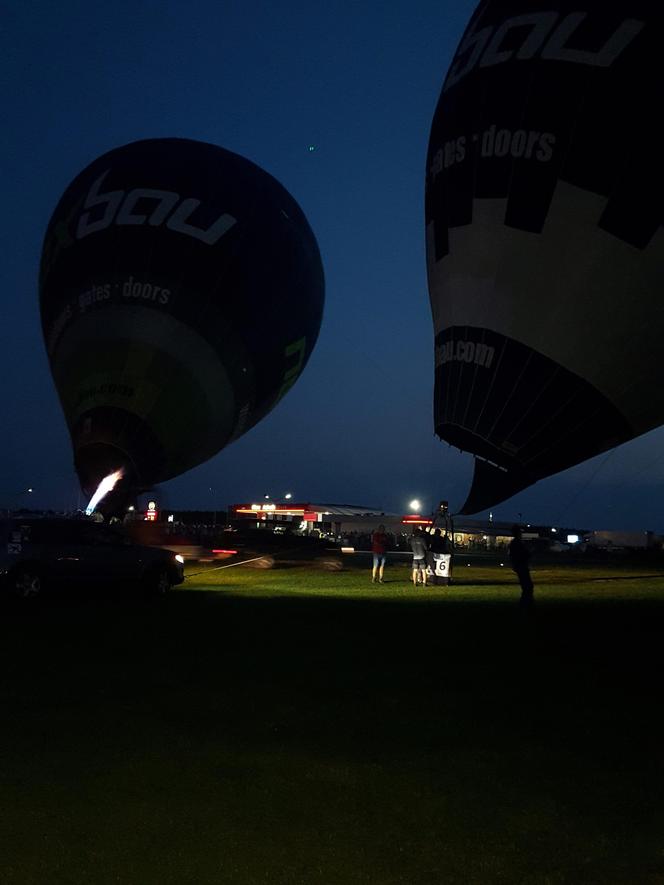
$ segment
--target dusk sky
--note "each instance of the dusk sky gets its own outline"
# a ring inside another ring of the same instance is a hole
[[[215,143],[247,157],[277,178],[301,205],[318,240],[326,277],[326,307],[318,344],[303,375],[279,406],[253,430],[203,465],[160,487],[155,494],[165,507],[222,509],[229,503],[292,493],[295,500],[363,504],[403,513],[414,496],[428,509],[445,497],[454,511],[464,502],[472,475],[472,456],[451,449],[433,435],[433,337],[426,281],[423,201],[425,158],[431,120],[447,67],[475,0],[369,3],[231,2],[119,2],[103,5],[65,0],[59,4],[15,3],[5,6],[0,61],[5,115],[1,150],[4,175],[2,229],[5,274],[1,352],[3,419],[0,503],[3,507],[34,506],[70,509],[80,503],[69,438],[53,384],[41,336],[37,288],[39,259],[45,227],[64,189],[80,170],[105,151],[142,138],[176,136]],[[664,432],[660,429],[537,485],[494,509],[494,518],[589,527],[664,530],[661,502],[664,473]]]

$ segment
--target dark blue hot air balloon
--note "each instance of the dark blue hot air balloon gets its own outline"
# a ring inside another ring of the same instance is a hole
[[[299,205],[274,178],[247,159],[215,145],[175,138],[142,140],[110,151],[87,166],[66,189],[51,219],[44,241],[40,280],[40,303],[43,331],[53,375],[71,435],[76,469],[84,490],[90,495],[104,476],[121,468],[125,491],[147,488],[204,462],[259,421],[277,404],[303,371],[317,339],[323,311],[324,278],[316,240]]]

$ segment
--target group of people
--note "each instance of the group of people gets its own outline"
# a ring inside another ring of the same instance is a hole
[[[413,555],[412,568],[412,578],[413,584],[426,586],[428,582],[428,570],[432,564],[431,557],[433,553],[451,553],[451,543],[447,535],[439,529],[435,529],[428,535],[418,528],[413,534],[410,544]],[[381,524],[373,534],[371,539],[373,559],[372,576],[372,583],[383,583],[384,570],[389,540],[385,530],[385,526]]]
[[[428,534],[419,528],[414,531],[410,544],[413,553],[412,568],[412,581],[415,586],[421,585],[425,587],[428,583],[429,572],[434,570],[434,554],[442,554],[451,553],[451,543],[447,534],[440,529],[434,529]]]
[[[412,566],[412,581],[415,586],[426,586],[428,582],[429,567],[431,566],[431,554],[440,553],[451,553],[452,546],[447,533],[439,529],[433,529],[428,535],[418,527],[413,533],[410,544],[413,555]],[[520,606],[527,610],[532,608],[534,600],[534,587],[529,568],[530,553],[523,541],[520,526],[514,525],[512,530],[513,538],[509,545],[509,555],[512,568],[518,578],[521,589]],[[372,576],[372,583],[384,583],[384,571],[389,540],[384,527],[381,523],[371,537],[373,559]]]

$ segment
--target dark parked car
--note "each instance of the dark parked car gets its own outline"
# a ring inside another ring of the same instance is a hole
[[[120,531],[106,525],[83,519],[14,518],[0,522],[0,579],[6,590],[22,597],[36,596],[52,587],[63,586],[95,589],[102,586],[117,585],[133,585],[151,593],[164,593],[172,586],[184,582],[183,559],[171,551],[138,545]]]

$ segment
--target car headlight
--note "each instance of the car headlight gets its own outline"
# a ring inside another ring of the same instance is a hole
[[[183,556],[179,554],[176,554],[175,556],[175,560],[180,563],[183,564],[184,564],[185,561]]]

